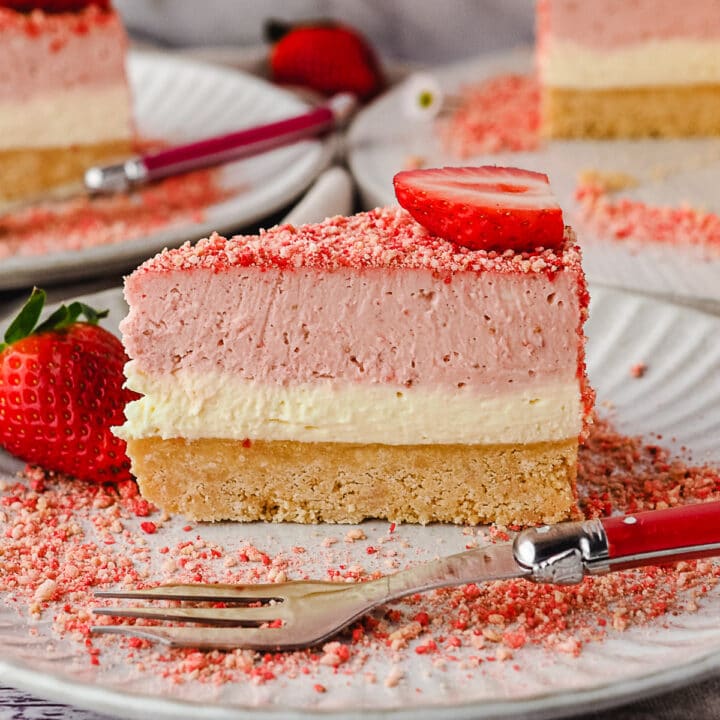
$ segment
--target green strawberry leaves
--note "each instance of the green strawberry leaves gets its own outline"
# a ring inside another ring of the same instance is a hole
[[[55,330],[61,330],[77,322],[81,315],[85,315],[85,322],[95,325],[102,318],[107,316],[108,310],[98,311],[91,307],[82,303],[75,301],[68,306],[62,305],[34,330],[35,334]]]
[[[0,352],[10,345],[31,335],[52,331],[58,331],[68,327],[78,321],[81,316],[85,317],[85,322],[96,325],[98,321],[108,315],[108,310],[99,311],[83,303],[76,301],[67,306],[63,304],[56,310],[41,324],[37,325],[46,300],[46,293],[43,289],[33,288],[32,293],[6,331],[4,337],[4,342],[0,344]]]
[[[44,291],[34,288],[29,298],[19,312],[8,328],[4,336],[4,343],[0,345],[0,351],[4,350],[6,346],[10,345],[19,340],[30,335],[38,320],[45,302],[46,295]]]

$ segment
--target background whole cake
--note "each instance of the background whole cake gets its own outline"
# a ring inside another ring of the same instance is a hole
[[[49,0],[45,2],[31,2],[24,0],[1,0],[0,5],[0,181],[0,201],[13,200],[82,178],[85,169],[102,161],[127,156],[132,151],[133,137],[130,96],[125,69],[127,38],[121,20],[108,0]]]
[[[572,0],[539,0],[537,26],[537,63],[542,89],[543,128],[546,134],[556,137],[663,137],[717,135],[720,131],[720,3],[716,0],[633,0],[606,0],[587,2]]]

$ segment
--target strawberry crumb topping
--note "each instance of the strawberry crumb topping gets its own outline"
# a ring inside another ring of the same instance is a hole
[[[0,4],[0,32],[22,33],[29,37],[41,37],[49,35],[61,35],[68,32],[79,34],[86,34],[95,27],[104,26],[111,22],[120,23],[119,19],[115,12],[105,0],[78,3],[47,0],[47,9],[41,8],[43,2],[31,2],[23,0],[7,0]],[[86,5],[78,8],[77,5]]]
[[[364,530],[349,530],[346,543],[325,543],[318,537],[316,547],[289,546],[279,552],[227,538],[227,545],[204,538],[205,527],[187,531],[152,507],[138,513],[136,485],[130,480],[114,486],[80,483],[30,467],[21,478],[4,481],[0,491],[0,590],[3,602],[34,619],[52,619],[52,632],[47,638],[75,643],[89,665],[117,662],[139,674],[151,673],[170,685],[190,682],[218,686],[227,683],[304,685],[312,695],[332,693],[336,673],[344,684],[354,678],[371,685],[379,681],[389,688],[405,684],[418,663],[428,671],[456,668],[471,678],[489,664],[513,661],[508,670],[522,671],[531,656],[526,648],[573,657],[581,654],[586,647],[638,626],[660,626],[672,615],[697,611],[709,593],[716,593],[720,566],[709,560],[683,561],[671,566],[645,568],[586,578],[580,585],[566,587],[536,584],[521,580],[466,585],[413,596],[379,609],[321,647],[289,653],[262,653],[239,649],[227,652],[168,649],[139,638],[126,639],[95,637],[88,630],[92,624],[115,623],[116,619],[91,616],[90,608],[103,602],[92,597],[93,590],[112,587],[143,587],[160,582],[267,582],[307,578],[307,557],[311,552],[318,567],[325,566],[327,578],[337,582],[359,582],[382,575],[388,559],[402,566],[425,559],[399,529],[367,527],[375,553],[367,556]],[[689,464],[649,441],[616,433],[607,421],[597,419],[579,456],[579,503],[586,517],[605,516],[618,511],[634,512],[720,498],[720,474],[717,467]],[[511,528],[456,528],[462,541],[504,542],[512,537]],[[153,552],[146,528],[152,523],[159,538],[158,551]],[[386,662],[379,680],[375,663]]]
[[[549,249],[532,252],[470,250],[433,235],[401,208],[386,207],[348,217],[337,216],[320,223],[297,227],[287,224],[274,227],[255,236],[238,236],[228,239],[216,234],[193,245],[187,243],[179,248],[160,253],[140,266],[137,273],[155,273],[204,269],[219,272],[235,267],[255,267],[261,270],[290,270],[302,268],[330,271],[344,268],[367,269],[424,269],[449,276],[459,272],[555,273],[565,270],[581,273],[580,254],[572,228],[565,228],[564,242],[558,250]]]

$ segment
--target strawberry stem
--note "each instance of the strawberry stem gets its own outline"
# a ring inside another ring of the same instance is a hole
[[[329,18],[325,18],[309,19],[297,22],[291,22],[274,18],[270,18],[265,21],[263,29],[263,35],[266,42],[273,45],[278,42],[292,31],[297,29],[322,27],[327,28],[337,27],[338,23],[334,20]]]
[[[274,18],[270,18],[265,23],[263,31],[265,41],[270,44],[275,44],[293,29],[293,25],[288,22]]]
[[[37,325],[39,319],[46,300],[46,293],[43,289],[33,288],[32,293],[6,331],[4,337],[4,342],[0,344],[0,352],[10,345],[33,334],[38,334],[50,331],[57,331],[68,327],[84,316],[85,322],[96,325],[100,319],[108,316],[108,310],[99,311],[83,303],[76,301],[67,306],[63,304],[56,310],[41,324]]]

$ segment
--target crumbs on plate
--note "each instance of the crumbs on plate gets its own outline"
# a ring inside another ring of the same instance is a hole
[[[111,244],[140,238],[170,227],[204,221],[206,208],[227,198],[234,193],[220,186],[218,169],[204,169],[163,179],[141,188],[130,194],[120,194],[90,198],[82,196],[71,200],[40,205],[0,215],[0,259],[16,256],[34,256]]]
[[[457,159],[464,159],[480,154],[537,150],[540,142],[540,87],[536,77],[516,74],[506,74],[493,77],[480,83],[463,87],[455,101],[453,109],[447,116],[441,116],[438,122],[439,135],[446,152]]]
[[[409,675],[408,660],[441,670],[454,665],[471,674],[491,663],[510,663],[513,669],[522,670],[526,648],[535,648],[552,655],[578,656],[588,644],[601,642],[632,627],[662,623],[673,614],[694,612],[718,583],[720,566],[709,560],[682,561],[672,566],[642,568],[591,577],[574,586],[539,585],[522,579],[459,586],[415,595],[379,608],[321,647],[293,652],[265,653],[247,650],[207,651],[158,647],[143,639],[93,636],[90,625],[119,622],[112,618],[91,615],[92,608],[107,601],[93,598],[93,590],[114,587],[145,587],[162,582],[188,583],[211,582],[234,583],[278,582],[307,578],[308,557],[324,565],[324,579],[343,583],[362,582],[421,560],[419,552],[394,523],[369,538],[361,528],[349,528],[342,543],[325,526],[318,526],[316,546],[294,545],[279,552],[238,541],[237,546],[204,539],[202,526],[183,526],[183,532],[171,532],[172,519],[144,500],[131,480],[114,485],[86,484],[29,467],[22,477],[4,482],[0,495],[0,589],[2,601],[30,619],[52,618],[52,634],[73,641],[90,664],[101,665],[109,648],[121,648],[124,663],[140,673],[152,673],[169,683],[254,683],[308,681],[317,693],[332,692],[332,685],[317,682],[322,671],[359,676],[367,683],[381,682],[389,689],[402,684]],[[597,419],[579,456],[579,504],[586,518],[720,499],[719,468],[679,459],[647,439],[619,435],[607,421]],[[455,528],[468,546],[509,540],[513,527]],[[372,659],[383,658],[386,676],[378,678]]]

